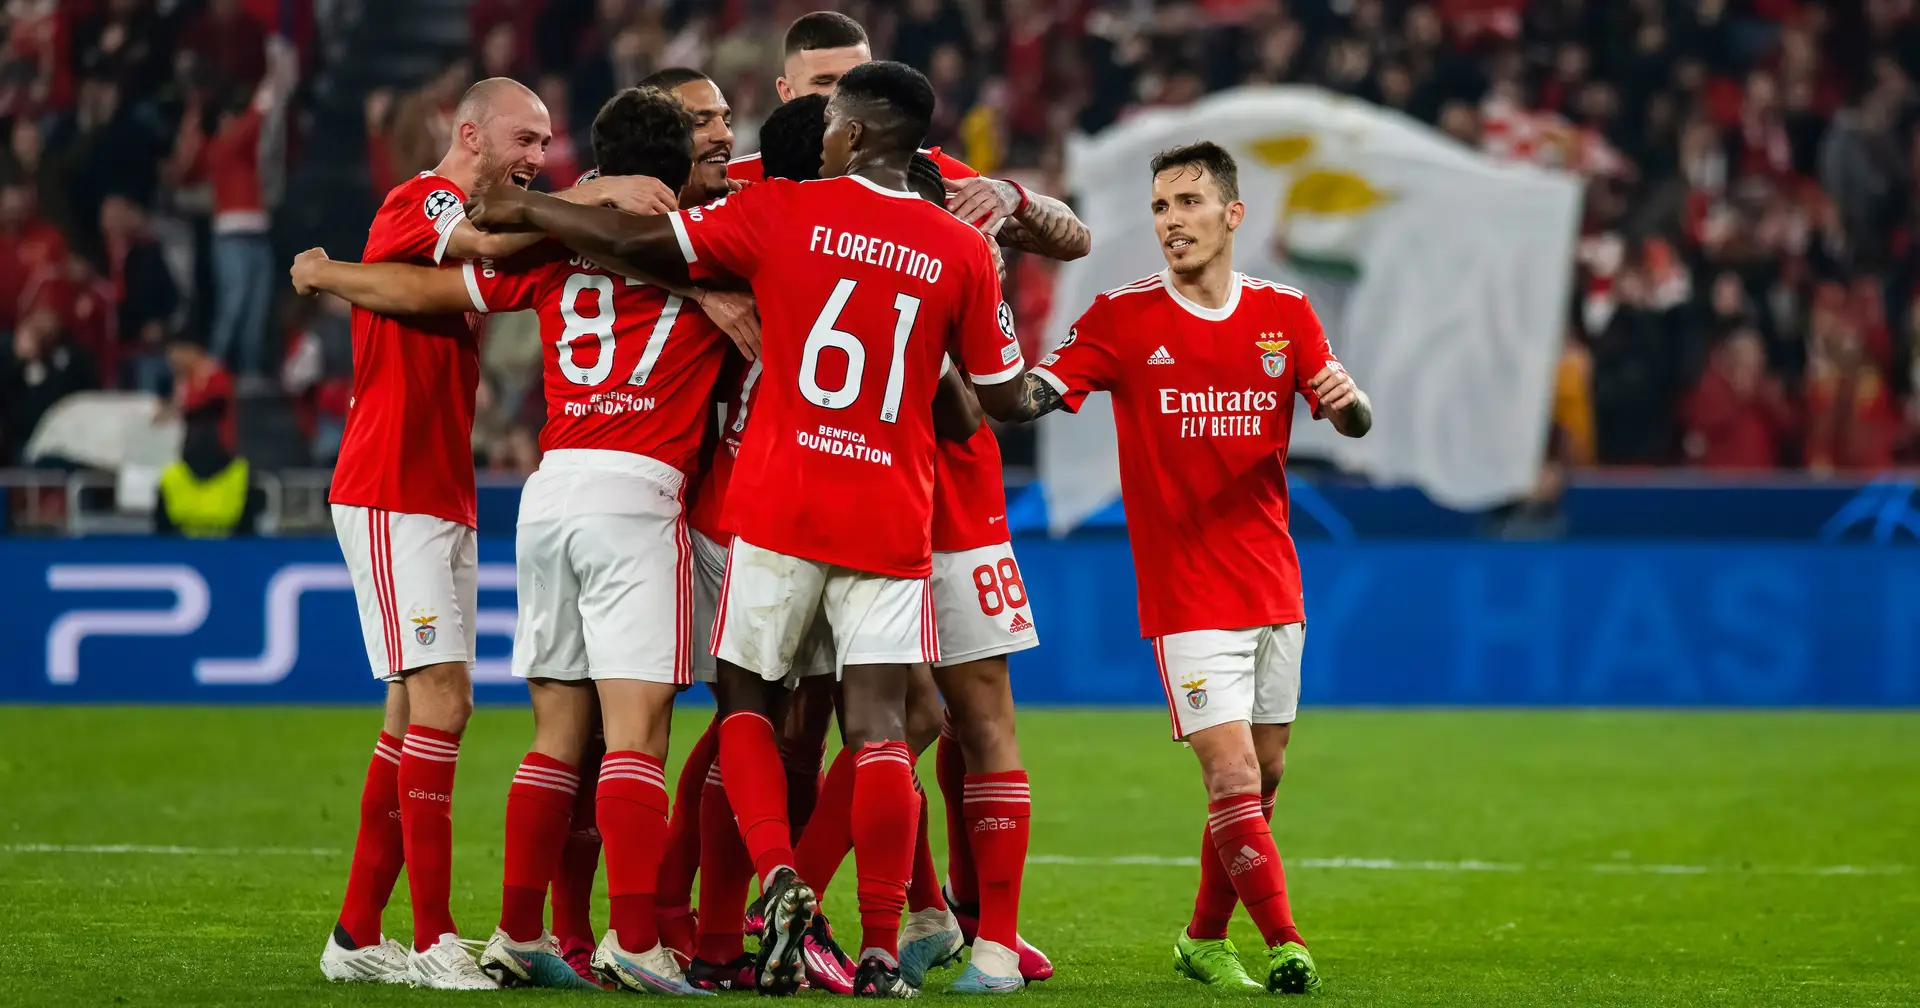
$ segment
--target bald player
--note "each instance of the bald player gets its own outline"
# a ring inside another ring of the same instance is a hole
[[[460,944],[450,910],[451,796],[460,741],[470,713],[477,574],[474,474],[470,443],[478,375],[476,317],[462,313],[397,317],[353,309],[354,385],[330,498],[336,531],[354,588],[367,655],[375,678],[387,683],[384,722],[364,785],[358,834],[343,907],[320,964],[329,980],[400,983],[447,989],[494,988]],[[438,265],[448,257],[504,255],[532,243],[533,235],[485,236],[463,220],[466,196],[491,184],[527,185],[543,168],[551,135],[549,113],[534,93],[508,78],[491,78],[472,86],[457,106],[455,134],[441,163],[389,191],[371,226],[363,260]],[[656,180],[610,179],[569,191],[564,198],[646,212],[673,206],[673,192]],[[407,866],[414,922],[411,951],[382,934],[382,914],[403,863]]]

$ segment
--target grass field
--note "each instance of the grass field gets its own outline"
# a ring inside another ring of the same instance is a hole
[[[1351,1005],[1912,1005],[1920,1002],[1920,714],[1311,711],[1299,729],[1275,822],[1295,908],[1327,980],[1318,1002]],[[565,1000],[596,996],[517,991],[478,995],[326,985],[315,964],[345,881],[359,786],[378,716],[368,709],[0,708],[0,1003],[44,1005],[401,1004]],[[1169,970],[1169,944],[1190,909],[1203,804],[1189,754],[1166,741],[1160,712],[1025,713],[1020,726],[1034,780],[1035,816],[1022,931],[1054,957],[1059,976],[1022,996],[1037,1004],[1143,1006],[1216,1001]],[[504,788],[529,736],[524,711],[484,710],[468,732],[456,797],[455,915],[469,937],[485,937],[497,912]],[[852,922],[850,873],[829,897],[828,912]],[[404,879],[386,921],[403,939],[408,931]],[[1245,952],[1260,944],[1242,915],[1234,935]],[[675,728],[684,745],[703,715],[692,711]],[[940,972],[927,985],[934,997],[955,974]]]

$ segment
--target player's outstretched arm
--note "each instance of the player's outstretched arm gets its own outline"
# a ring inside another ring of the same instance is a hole
[[[389,315],[434,314],[472,311],[474,306],[460,269],[437,268],[398,263],[350,263],[330,260],[322,249],[313,248],[299,254],[289,270],[297,293],[306,296],[325,290],[365,309]]]
[[[484,232],[544,232],[606,267],[625,274],[650,279],[660,285],[675,289],[691,286],[687,264],[668,215],[637,216],[610,208],[578,205],[513,186],[497,186],[471,197],[466,206],[467,220]]]
[[[1011,182],[982,176],[961,180],[947,180],[950,210],[961,219],[991,231],[995,223],[1004,220],[996,234],[999,243],[1063,261],[1081,258],[1090,251],[1091,240],[1090,231],[1067,204],[1060,200],[1031,192]]]
[[[970,385],[958,368],[948,368],[940,378],[933,404],[934,433],[940,438],[953,441],[967,441],[977,432],[983,421],[981,408]]]
[[[992,385],[974,387],[979,403],[988,416],[1003,422],[1028,422],[1064,406],[1063,395],[1050,383],[1033,371],[1027,371],[1008,381]]]
[[[1372,417],[1370,399],[1354,382],[1342,366],[1329,364],[1309,382],[1320,401],[1319,416],[1327,418],[1336,430],[1344,436],[1356,438],[1364,436],[1372,427]]]
[[[677,196],[659,180],[644,176],[601,176],[555,194],[556,198],[575,204],[611,207],[628,213],[645,215],[667,213],[677,208]],[[523,250],[545,238],[541,233],[487,233],[475,228],[469,220],[457,222],[448,240],[445,257],[460,258],[503,258]]]

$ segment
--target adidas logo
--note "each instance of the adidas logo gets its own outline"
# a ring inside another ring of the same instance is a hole
[[[1021,613],[1016,612],[1011,620],[1008,628],[1010,633],[1017,634],[1033,630],[1033,623]]]
[[[975,832],[999,831],[1015,829],[1018,824],[1015,819],[1006,817],[984,817],[976,821],[971,829]]]
[[[1150,365],[1163,364],[1172,364],[1176,362],[1163,344],[1157,348],[1150,356],[1147,362]]]
[[[1229,876],[1237,876],[1264,863],[1268,860],[1265,855],[1256,851],[1249,846],[1243,845],[1237,853],[1229,866]]]

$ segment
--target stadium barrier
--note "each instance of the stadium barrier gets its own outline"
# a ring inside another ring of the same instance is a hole
[[[1920,705],[1920,551],[1848,544],[1460,543],[1303,543],[1309,625],[1304,690],[1306,704],[1865,706]],[[325,538],[206,542],[97,538],[61,541],[0,539],[0,700],[36,702],[376,702],[382,693],[370,676],[338,547]],[[1124,538],[1086,537],[1059,541],[1023,539],[1017,547],[1042,639],[1041,648],[1015,657],[1016,696],[1027,704],[1164,704],[1151,650],[1137,636],[1132,565]],[[478,677],[481,702],[525,702],[506,670],[514,617],[510,540],[482,539]]]

